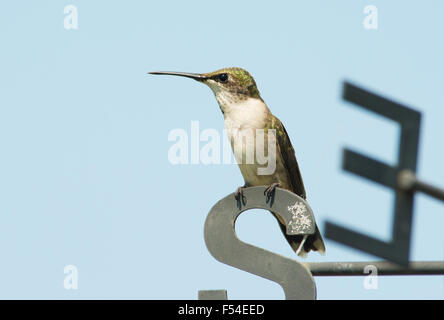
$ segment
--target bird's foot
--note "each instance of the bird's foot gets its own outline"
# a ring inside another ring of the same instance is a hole
[[[243,188],[246,186],[241,187],[237,188],[236,192],[235,192],[234,196],[237,202],[239,209],[242,205],[246,205],[246,198],[243,193]]]
[[[280,184],[278,183],[274,183],[269,186],[268,186],[264,192],[264,194],[266,197],[266,202],[268,203],[269,201],[274,199],[275,189],[278,187],[280,187]]]

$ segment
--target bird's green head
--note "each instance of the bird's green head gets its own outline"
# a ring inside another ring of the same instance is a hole
[[[260,94],[258,90],[254,79],[249,72],[241,68],[234,67],[236,68],[224,68],[213,72],[200,74],[196,73],[170,72],[150,72],[150,74],[173,75],[191,78],[208,85],[214,93],[220,105],[235,103],[251,98],[261,99]]]

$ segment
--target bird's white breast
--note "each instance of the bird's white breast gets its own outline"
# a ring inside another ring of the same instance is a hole
[[[227,135],[231,143],[233,151],[238,162],[238,164],[256,164],[247,161],[247,158],[255,160],[255,154],[257,149],[261,150],[265,150],[265,139],[256,139],[257,129],[264,129],[269,110],[265,103],[258,99],[250,98],[239,103],[235,104],[226,105],[224,112]]]
[[[259,99],[252,98],[248,98],[248,99],[238,103],[226,105],[224,109],[225,125],[229,136],[238,130],[249,129],[263,129],[269,112],[269,110],[265,103]]]
[[[270,185],[275,182],[279,182],[283,188],[290,188],[290,184],[288,175],[283,164],[283,160],[279,151],[274,158],[276,170],[268,175],[258,175],[258,167],[264,167],[264,165],[256,162],[250,163],[244,161],[248,159],[248,150],[256,154],[257,150],[263,150],[267,155],[269,152],[269,142],[266,133],[261,140],[256,134],[256,129],[264,129],[266,126],[266,121],[270,121],[270,111],[264,102],[258,99],[251,98],[237,104],[224,105],[225,124],[228,137],[231,142],[233,150],[236,154],[236,148],[241,147],[242,161],[240,164],[238,159],[238,164],[247,186]],[[254,138],[254,148],[248,148],[249,141],[243,141],[243,137],[247,136],[253,131]]]

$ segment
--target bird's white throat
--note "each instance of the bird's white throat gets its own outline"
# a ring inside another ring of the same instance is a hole
[[[248,99],[240,101],[233,103],[227,103],[223,105],[219,102],[224,114],[226,128],[228,132],[234,129],[240,130],[245,129],[263,129],[265,126],[265,122],[267,119],[270,111],[266,105],[262,100],[254,98],[248,98]]]

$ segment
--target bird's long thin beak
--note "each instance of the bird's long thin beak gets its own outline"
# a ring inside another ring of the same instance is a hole
[[[158,75],[169,75],[186,77],[194,79],[198,81],[202,81],[206,79],[207,79],[207,77],[201,74],[195,73],[176,72],[168,72],[161,71],[157,72],[149,72],[149,74]]]

